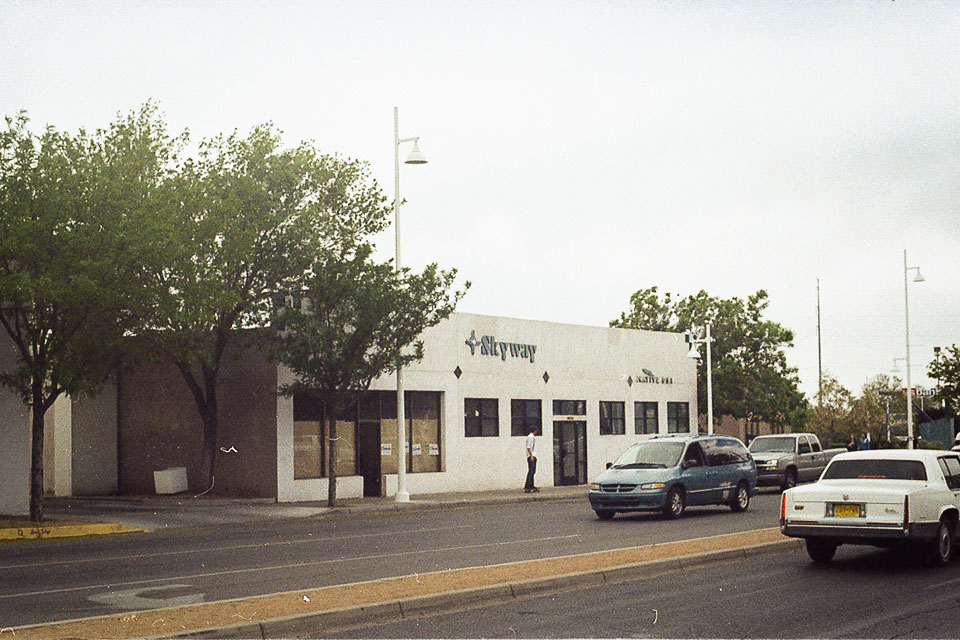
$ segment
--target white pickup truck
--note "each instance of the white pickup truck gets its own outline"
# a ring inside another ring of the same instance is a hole
[[[757,485],[779,485],[782,490],[794,487],[797,483],[817,480],[829,461],[836,455],[847,450],[842,448],[824,450],[817,436],[811,433],[784,434],[759,436],[750,441],[749,450],[757,465]]]

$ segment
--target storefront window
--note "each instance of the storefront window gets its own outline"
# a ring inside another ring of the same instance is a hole
[[[324,470],[324,455],[321,425],[322,417],[322,408],[319,402],[309,397],[298,394],[293,397],[294,429],[294,479],[308,479],[322,477]]]
[[[466,437],[495,437],[499,435],[498,400],[486,398],[464,398],[464,421]]]
[[[599,405],[600,419],[600,435],[621,435],[625,434],[625,403],[613,401],[600,401]]]
[[[525,436],[529,434],[531,428],[536,428],[538,433],[542,433],[541,400],[511,399],[511,436]]]
[[[657,434],[659,431],[658,418],[658,402],[635,402],[635,434]]]
[[[553,400],[553,412],[554,416],[575,416],[586,415],[586,401],[582,400]]]
[[[689,405],[685,402],[668,402],[668,433],[690,433]]]

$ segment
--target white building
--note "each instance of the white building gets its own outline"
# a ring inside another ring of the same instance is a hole
[[[525,438],[531,425],[537,426],[537,486],[585,484],[630,444],[650,434],[697,431],[696,362],[688,357],[683,334],[580,326],[458,313],[423,333],[424,360],[404,369],[407,440],[407,490],[414,494],[522,487],[526,475]],[[149,363],[123,375],[96,398],[76,401],[57,412],[47,441],[58,443],[46,457],[56,493],[152,493],[154,471],[174,466],[186,466],[192,491],[206,489],[199,464],[202,433],[192,397],[172,365]],[[239,348],[225,360],[219,383],[219,447],[213,494],[275,498],[279,501],[320,500],[327,498],[326,424],[322,408],[304,398],[277,396],[278,386],[292,379],[290,371],[269,362],[253,347]],[[376,380],[357,404],[338,418],[338,497],[393,495],[397,489],[396,377],[392,374]],[[30,441],[21,428],[0,431],[0,448],[10,464],[0,474],[0,493],[17,483],[26,488]],[[23,410],[0,396],[0,411],[28,426]],[[17,512],[25,494],[18,486],[15,499],[0,498],[2,512]]]

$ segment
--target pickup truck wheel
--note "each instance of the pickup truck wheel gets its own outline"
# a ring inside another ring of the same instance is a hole
[[[931,553],[930,556],[934,564],[939,565],[947,565],[951,560],[954,552],[953,533],[953,528],[948,520],[941,520],[939,524],[936,536],[930,549]]]
[[[666,517],[672,519],[678,518],[682,515],[685,508],[685,496],[682,489],[675,486],[670,489],[667,496],[666,502],[663,508],[663,512]]]
[[[749,488],[746,482],[741,482],[737,485],[734,496],[729,505],[733,512],[743,512],[747,510],[750,502],[750,497]]]
[[[791,488],[795,487],[797,483],[797,471],[793,468],[788,468],[785,474],[784,480],[781,485],[781,491]]]
[[[830,562],[835,554],[838,545],[829,541],[817,538],[805,538],[806,549],[809,556],[815,563],[822,564],[826,564]]]
[[[595,509],[596,517],[602,520],[609,520],[613,518],[617,511],[606,509]]]

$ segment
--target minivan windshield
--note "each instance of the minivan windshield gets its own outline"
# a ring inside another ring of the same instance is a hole
[[[662,441],[650,440],[633,446],[626,451],[616,460],[612,466],[619,469],[632,468],[666,468],[676,466],[684,449],[684,443],[675,441]]]
[[[795,448],[796,438],[792,437],[764,437],[754,439],[749,446],[749,450],[753,453],[793,453]]]

